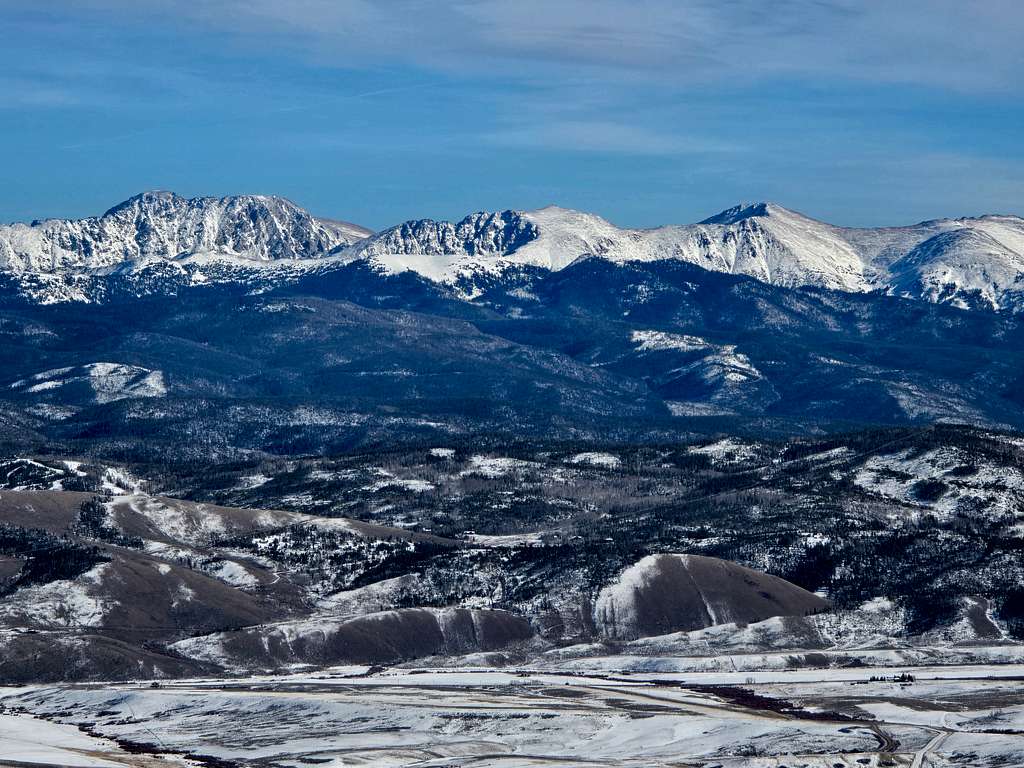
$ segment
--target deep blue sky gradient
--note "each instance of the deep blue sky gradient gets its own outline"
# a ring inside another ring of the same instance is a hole
[[[883,3],[812,0],[752,1],[585,0],[444,2],[337,0],[215,0],[194,4],[108,0],[28,2],[0,0],[0,221],[96,214],[140,190],[162,188],[188,195],[284,194],[314,212],[378,228],[412,217],[452,218],[480,209],[537,207],[551,203],[595,211],[624,226],[693,222],[741,201],[766,199],[842,225],[879,225],[990,212],[1024,213],[1024,5],[982,0],[967,14],[958,2],[909,2],[896,13]]]

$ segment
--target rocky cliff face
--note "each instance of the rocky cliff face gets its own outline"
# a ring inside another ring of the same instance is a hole
[[[372,236],[349,250],[352,255],[374,256],[388,254],[456,255],[478,256],[483,255],[501,256],[512,253],[538,236],[537,226],[520,212],[507,211],[470,214],[458,222],[436,221],[428,219],[408,221]]]

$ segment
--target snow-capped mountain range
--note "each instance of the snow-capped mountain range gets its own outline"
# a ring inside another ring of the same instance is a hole
[[[108,210],[103,215],[79,220],[54,219],[0,227],[0,266],[9,271],[50,273],[110,269],[133,261],[172,260],[211,250],[258,262],[318,257],[336,247],[350,244],[371,234],[369,230],[346,223],[316,218],[284,198],[264,196],[245,196],[187,199],[170,192],[143,192]]]
[[[345,255],[368,259],[391,271],[410,269],[436,281],[452,282],[482,271],[499,272],[510,266],[527,265],[558,271],[580,258],[597,257],[620,263],[677,259],[713,271],[750,276],[767,283],[789,287],[811,286],[850,292],[880,291],[960,306],[999,309],[1024,309],[1024,218],[1005,216],[934,220],[904,227],[861,229],[836,227],[770,203],[734,207],[696,224],[640,230],[620,228],[595,215],[554,207],[528,212],[477,213],[456,223],[428,221],[410,222],[388,229],[344,249]]]
[[[834,226],[770,203],[736,206],[696,224],[645,229],[622,229],[596,215],[551,206],[533,211],[476,212],[457,222],[414,220],[374,233],[355,225],[315,217],[285,199],[263,196],[187,199],[168,192],[146,192],[116,206],[99,217],[77,220],[51,220],[0,227],[0,268],[22,286],[21,293],[43,303],[95,298],[95,291],[83,289],[83,281],[115,272],[166,274],[195,283],[246,280],[258,269],[264,281],[361,260],[388,274],[411,271],[434,282],[456,286],[463,299],[475,296],[474,282],[526,267],[557,271],[582,258],[600,258],[619,263],[676,259],[713,271],[749,276],[764,282],[787,287],[814,287],[851,292],[877,291],[961,307],[1024,311],[1024,219],[1015,216],[939,219],[903,227],[860,229]]]

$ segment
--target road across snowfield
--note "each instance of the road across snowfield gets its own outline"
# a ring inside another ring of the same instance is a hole
[[[38,727],[67,729],[67,724],[89,723],[92,733],[165,752],[210,756],[242,766],[278,768],[303,764],[398,766],[638,766],[683,765],[730,768],[930,768],[967,745],[975,756],[970,766],[1024,765],[1024,668],[976,667],[915,669],[916,683],[868,682],[870,675],[893,675],[893,669],[773,671],[756,683],[696,675],[656,676],[484,670],[392,670],[370,673],[364,668],[343,668],[319,674],[166,682],[157,688],[138,683],[0,690],[0,703],[49,719]],[[91,766],[95,763],[61,763],[43,753],[32,755],[0,731],[0,754],[28,762]],[[118,758],[97,750],[98,766],[124,765]],[[132,765],[146,765],[139,754]]]

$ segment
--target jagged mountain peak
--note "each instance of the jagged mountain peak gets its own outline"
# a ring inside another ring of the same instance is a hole
[[[198,252],[220,251],[245,259],[261,262],[321,257],[340,245],[349,245],[366,236],[367,230],[346,223],[317,218],[285,198],[260,195],[185,198],[171,191],[157,190],[140,193],[113,207],[100,216],[76,220],[51,219],[30,225],[16,224],[0,227],[0,267],[12,272],[62,273],[110,268],[139,259],[174,259]]]
[[[160,205],[174,204],[187,199],[170,190],[147,190],[128,198],[105,211],[100,218],[104,218],[115,215],[121,211],[131,208]]]
[[[761,201],[759,202],[742,202],[701,221],[701,225],[726,225],[735,224],[746,220],[753,219],[776,217],[783,217],[804,219],[810,221],[818,221],[810,217],[772,202]]]
[[[769,215],[769,202],[741,202],[699,222],[701,224],[709,225],[720,224],[733,224],[741,220],[754,217],[761,217]]]
[[[537,236],[537,227],[519,211],[506,210],[494,212],[481,211],[467,215],[457,222],[428,219],[411,220],[381,231],[345,252],[353,258],[392,255],[467,256],[503,256],[511,253]]]
[[[99,218],[110,218],[127,211],[144,211],[155,214],[167,214],[185,208],[220,209],[272,209],[289,211],[312,217],[302,208],[290,200],[281,196],[252,194],[237,194],[233,195],[186,197],[169,190],[147,190],[132,196],[104,212]]]

